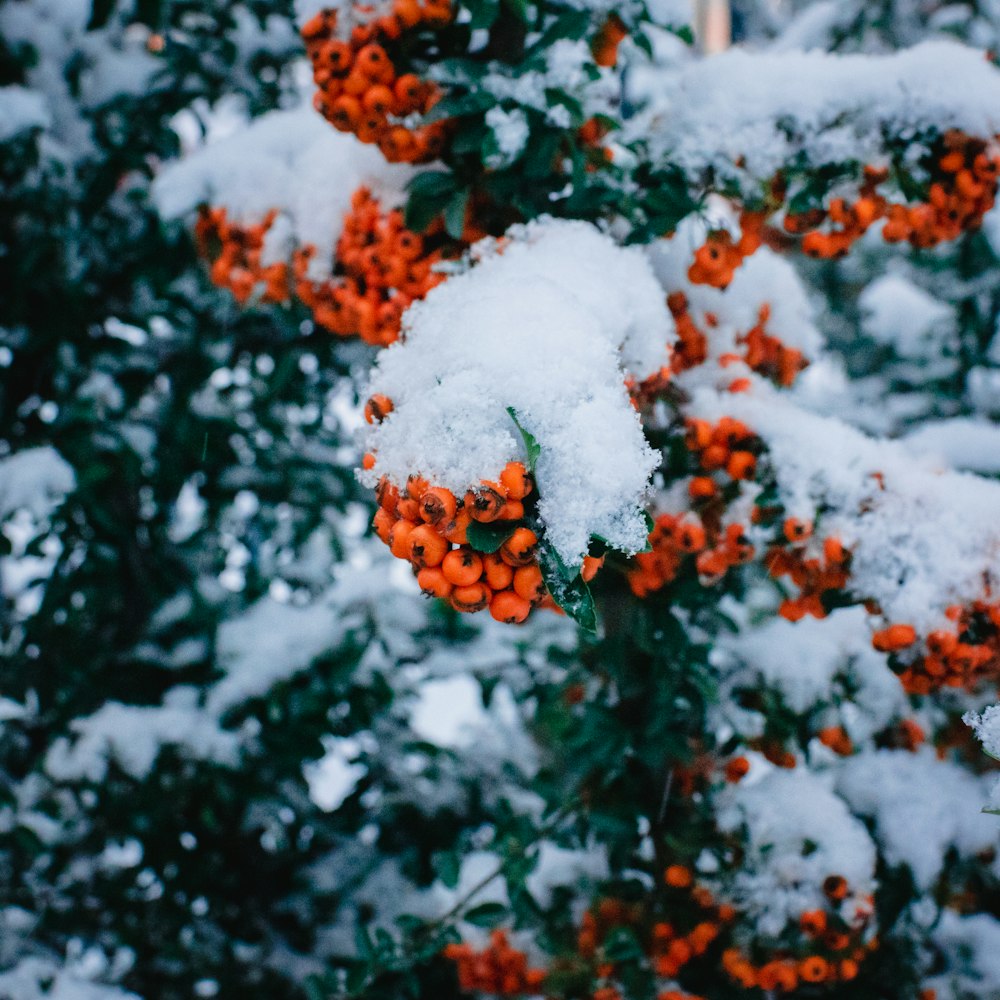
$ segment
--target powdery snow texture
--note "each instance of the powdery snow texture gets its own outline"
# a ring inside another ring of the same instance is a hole
[[[509,406],[542,448],[536,470],[540,514],[549,540],[568,565],[579,565],[592,535],[599,535],[621,551],[634,552],[644,547],[647,531],[641,509],[657,456],[648,446],[625,389],[623,368],[642,377],[666,363],[673,331],[660,288],[640,252],[621,248],[588,223],[547,221],[516,229],[500,249],[483,249],[479,263],[436,288],[404,316],[404,339],[380,354],[370,389],[393,399],[395,410],[369,433],[367,446],[376,456],[375,466],[362,480],[373,486],[383,474],[399,485],[416,473],[460,495],[483,480],[496,480],[507,462],[526,458],[519,432],[507,412]]]

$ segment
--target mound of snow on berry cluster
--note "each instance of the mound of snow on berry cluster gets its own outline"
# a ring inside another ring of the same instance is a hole
[[[279,213],[268,239],[283,242],[285,247],[270,247],[270,255],[284,256],[292,246],[314,245],[318,251],[314,258],[315,265],[328,267],[354,192],[364,185],[388,208],[399,206],[404,199],[404,188],[412,173],[411,167],[388,164],[375,146],[366,145],[333,129],[310,107],[264,114],[236,134],[211,143],[164,170],[155,183],[154,194],[160,213],[167,219],[185,217],[202,204],[225,208],[230,221],[245,224],[259,223],[272,209]]]
[[[648,446],[624,385],[627,372],[642,378],[666,364],[674,330],[659,287],[642,253],[620,247],[589,224],[546,220],[512,230],[504,241],[479,244],[474,266],[437,287],[404,315],[404,339],[379,355],[370,390],[392,398],[395,410],[369,433],[367,445],[377,459],[362,481],[373,486],[382,475],[399,485],[415,473],[460,495],[483,480],[495,480],[508,461],[525,459],[525,448],[508,407],[541,447],[536,469],[540,514],[548,539],[568,565],[579,565],[593,534],[627,553],[644,547],[647,531],[642,511],[643,498],[659,456]]]

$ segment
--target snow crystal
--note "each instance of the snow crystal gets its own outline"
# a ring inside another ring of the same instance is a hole
[[[943,626],[945,607],[982,598],[984,575],[1000,580],[1000,526],[995,515],[1000,506],[1000,484],[965,473],[936,470],[930,462],[921,462],[898,442],[873,440],[835,419],[806,413],[758,381],[752,393],[736,394],[695,393],[690,414],[713,420],[727,414],[741,420],[765,440],[781,498],[788,515],[811,520],[822,510],[821,534],[838,536],[853,552],[849,587],[856,595],[877,599],[889,621],[912,624],[922,632]]]
[[[981,813],[986,794],[984,782],[964,768],[938,759],[932,748],[922,748],[916,752],[882,749],[863,753],[845,761],[838,777],[837,788],[855,811],[874,820],[876,837],[889,864],[909,866],[919,890],[929,890],[943,868],[949,849],[953,847],[963,854],[972,854],[1000,845],[1000,825],[995,818]]]
[[[745,781],[726,789],[718,799],[718,819],[721,830],[734,832],[745,829],[746,839],[744,863],[734,880],[735,903],[756,921],[762,934],[779,936],[788,921],[796,921],[803,912],[824,906],[823,881],[832,874],[844,877],[854,895],[865,895],[873,891],[876,850],[862,822],[850,814],[843,800],[833,793],[820,778],[803,770],[774,770],[756,782]]]
[[[614,547],[632,553],[645,545],[646,529],[640,508],[657,456],[646,444],[639,420],[625,392],[623,366],[641,377],[665,364],[673,333],[661,292],[641,253],[619,247],[587,223],[545,221],[514,229],[501,252],[482,251],[480,262],[469,271],[454,275],[405,313],[403,341],[380,353],[370,390],[393,399],[395,410],[369,432],[367,446],[377,456],[374,468],[362,477],[371,486],[383,475],[400,484],[416,472],[460,495],[483,480],[495,480],[508,461],[524,459],[523,444],[506,408],[512,407],[523,427],[536,438],[541,450],[536,469],[540,515],[551,543],[569,565],[578,566],[592,535],[601,535]]]
[[[889,55],[832,55],[820,52],[752,53],[737,49],[692,63],[677,75],[664,75],[658,106],[662,110],[652,123],[654,154],[681,166],[687,172],[698,172],[713,166],[725,176],[737,177],[735,162],[741,162],[740,171],[759,180],[769,178],[803,151],[813,164],[882,160],[886,135],[955,128],[986,139],[1000,131],[1000,75],[980,51],[951,42],[933,41]]]
[[[32,129],[43,129],[52,125],[44,96],[37,91],[15,85],[0,87],[0,142],[7,142],[19,133]]]
[[[294,110],[273,112],[260,116],[237,134],[214,142],[166,168],[154,183],[154,196],[162,216],[169,219],[187,215],[202,203],[225,208],[231,220],[247,224],[260,222],[271,209],[277,209],[287,219],[281,223],[281,239],[288,242],[292,234],[299,245],[311,244],[317,247],[317,263],[329,262],[354,192],[365,185],[389,208],[402,203],[404,185],[413,173],[411,167],[387,164],[378,149],[332,129],[310,106]]]
[[[981,742],[986,752],[1000,760],[1000,706],[994,705],[988,707],[980,714],[969,712],[964,717],[964,721],[973,728],[977,737]]]

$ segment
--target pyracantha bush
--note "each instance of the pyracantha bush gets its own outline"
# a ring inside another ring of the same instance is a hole
[[[1000,821],[994,815],[1000,669],[1000,215],[1000,73],[993,64],[1000,14],[988,4],[732,3],[733,27],[749,43],[709,58],[696,51],[687,0],[393,0],[297,3],[9,0],[0,10],[0,274],[13,292],[0,307],[0,647],[10,665],[0,703],[0,996],[389,998],[544,997],[550,1000],[754,1000],[761,997],[960,1000],[1000,995]]]

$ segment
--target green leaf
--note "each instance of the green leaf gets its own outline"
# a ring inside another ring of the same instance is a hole
[[[491,27],[498,17],[500,6],[499,0],[472,0],[467,3],[471,15],[469,23],[470,30],[487,29]]]
[[[507,407],[507,411],[520,433],[524,441],[526,449],[528,462],[527,463],[529,472],[534,474],[538,458],[540,457],[541,449],[535,437],[523,427],[513,407]]]
[[[494,553],[511,537],[516,529],[524,523],[520,521],[507,521],[486,523],[471,521],[466,530],[466,535],[468,542],[474,550],[483,553]]]
[[[597,621],[596,608],[591,591],[578,572],[568,568],[552,545],[543,539],[538,547],[538,561],[547,587],[554,600],[564,611],[586,631],[592,634],[597,634]]]
[[[512,14],[524,23],[528,23],[528,4],[527,0],[504,0],[504,4]]]
[[[610,962],[618,962],[641,959],[644,955],[643,948],[633,933],[629,928],[619,927],[610,932],[603,946],[604,957]]]
[[[508,916],[508,911],[505,905],[495,902],[485,902],[464,913],[463,919],[468,922],[481,927],[493,927],[504,921]]]
[[[465,226],[466,213],[469,200],[470,192],[466,190],[456,192],[449,202],[445,210],[445,228],[447,233],[457,240],[461,239]]]
[[[460,859],[455,851],[444,851],[435,854],[432,859],[432,866],[443,884],[450,889],[454,889],[458,883],[460,871]]]
[[[409,196],[405,211],[405,225],[414,231],[422,232],[432,220],[446,210],[456,193],[456,182],[454,176],[450,173],[439,171],[428,171],[416,175],[408,186]]]

